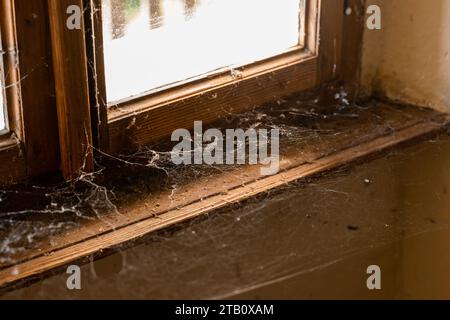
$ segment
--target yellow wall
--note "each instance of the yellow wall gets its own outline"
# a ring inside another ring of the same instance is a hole
[[[374,4],[379,5],[382,11],[382,30],[365,30],[363,52],[362,83],[365,90],[369,93],[378,91],[385,94],[390,98],[417,105],[428,106],[441,111],[450,112],[450,0],[367,0],[367,5]]]

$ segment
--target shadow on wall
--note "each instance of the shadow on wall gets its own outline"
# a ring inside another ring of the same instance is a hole
[[[430,107],[445,112],[450,112],[450,19],[450,1],[444,0],[423,1],[419,0],[367,0],[367,5],[375,4],[380,6],[382,14],[382,30],[365,30],[363,49],[362,84],[367,93],[384,95],[389,98],[412,104]]]

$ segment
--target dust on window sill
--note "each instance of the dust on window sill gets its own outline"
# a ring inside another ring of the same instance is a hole
[[[95,173],[82,175],[77,181],[55,185],[24,185],[1,190],[0,229],[0,285],[19,280],[98,252],[136,239],[153,231],[168,227],[252,197],[270,192],[283,185],[361,157],[413,137],[437,130],[446,123],[447,117],[430,110],[370,101],[360,106],[346,103],[345,96],[338,93],[334,105],[320,106],[316,99],[305,100],[295,97],[241,114],[231,116],[215,126],[225,128],[276,128],[280,130],[281,172],[275,176],[262,178],[259,166],[174,166],[170,160],[167,146],[159,145],[144,148],[132,155],[115,158],[104,155],[104,167]],[[49,260],[53,261],[45,267],[35,265]],[[59,253],[64,253],[64,259],[55,259]],[[66,255],[67,251],[73,250],[73,254]]]

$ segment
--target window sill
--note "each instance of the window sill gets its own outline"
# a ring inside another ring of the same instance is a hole
[[[176,188],[143,190],[137,184],[134,191],[140,196],[127,198],[126,194],[133,193],[128,189],[115,191],[120,201],[115,212],[84,220],[75,228],[63,230],[50,238],[46,237],[34,244],[33,248],[20,251],[0,266],[0,287],[7,288],[14,284],[77,261],[82,261],[88,256],[100,254],[105,250],[119,246],[136,245],[140,239],[151,233],[183,223],[255,197],[278,190],[284,186],[368,157],[398,145],[426,135],[435,133],[445,128],[450,116],[425,109],[388,104],[380,102],[370,102],[363,107],[350,106],[343,108],[336,108],[334,114],[329,107],[313,112],[309,109],[292,107],[285,111],[293,118],[298,119],[296,128],[289,127],[293,130],[299,129],[292,138],[287,134],[284,139],[291,140],[282,151],[279,174],[272,176],[262,177],[258,166],[243,166],[222,170],[206,170],[205,174],[180,180]],[[163,177],[156,178],[152,174],[149,181],[138,173],[138,178],[143,185],[151,182],[157,185],[165,185]],[[177,169],[170,174],[187,175]],[[41,213],[46,211],[34,209],[30,211]],[[120,178],[111,185],[120,185]],[[118,176],[115,168],[112,177]],[[315,119],[314,123],[310,123],[311,117]],[[46,217],[39,216],[42,222]]]

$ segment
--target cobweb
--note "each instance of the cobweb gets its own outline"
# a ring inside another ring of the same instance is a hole
[[[209,298],[228,297],[295,275],[307,274],[329,266],[349,257],[414,235],[449,228],[448,204],[450,147],[448,133],[430,139],[412,147],[392,150],[373,161],[345,166],[268,192],[241,203],[231,204],[226,208],[147,236],[135,242],[106,250],[79,262],[82,267],[83,289],[79,292],[67,292],[65,270],[56,270],[31,283],[22,283],[17,290],[3,292],[5,298],[160,298]],[[101,221],[110,222],[112,217],[127,214],[121,209],[129,203],[144,201],[166,190],[172,203],[181,196],[180,191],[184,184],[220,173],[237,170],[234,166],[207,165],[175,166],[170,159],[171,144],[142,145],[131,155],[112,156],[98,150],[96,173],[82,173],[78,179],[68,182],[53,179],[38,182],[30,181],[0,190],[0,269],[15,266],[30,252],[46,246],[57,248],[60,236],[74,230],[83,230],[86,224]],[[282,155],[294,152],[302,155],[305,162],[313,162],[318,155],[331,154],[343,146],[354,146],[387,133],[395,133],[396,128],[429,116],[429,111],[397,105],[380,107],[374,100],[356,105],[342,87],[330,86],[332,101],[311,92],[255,108],[242,114],[231,114],[221,122],[210,125],[217,128],[280,129]],[[45,59],[40,59],[22,81],[38,68],[45,67]]]
[[[370,163],[348,166],[274,190],[242,203],[233,204],[222,210],[148,236],[136,242],[104,252],[83,262],[84,289],[71,297],[98,298],[201,298],[226,297],[293,274],[307,273],[365,250],[395,241],[403,237],[448,226],[445,171],[448,139],[445,135],[410,148],[395,150]],[[180,187],[187,183],[222,172],[236,170],[234,166],[207,165],[175,166],[170,161],[170,145],[142,146],[134,155],[114,156],[101,153],[96,173],[81,175],[79,179],[68,183],[49,181],[45,184],[30,183],[2,189],[0,201],[0,264],[12,267],[28,250],[40,248],[45,242],[56,247],[55,238],[71,230],[82,228],[87,222],[109,220],[110,216],[127,214],[120,209],[129,202],[142,201],[163,190],[168,191],[172,200],[178,198]],[[349,145],[355,145],[391,131],[398,125],[428,114],[426,110],[416,109],[414,117],[410,109],[399,106],[379,108],[376,103],[369,102],[362,105],[348,103],[345,92],[337,87],[334,103],[326,106],[315,96],[294,97],[237,115],[232,115],[214,126],[221,128],[276,128],[281,131],[281,153],[293,151],[304,153],[306,161],[313,161],[315,153],[328,154],[334,152],[342,139]],[[54,275],[27,288],[8,293],[14,297],[31,292],[33,298],[63,297],[68,294],[63,272]],[[427,165],[427,174],[418,175],[415,169],[424,159],[434,165]],[[410,193],[422,191],[424,197],[415,199]],[[427,199],[438,199],[433,205]]]

